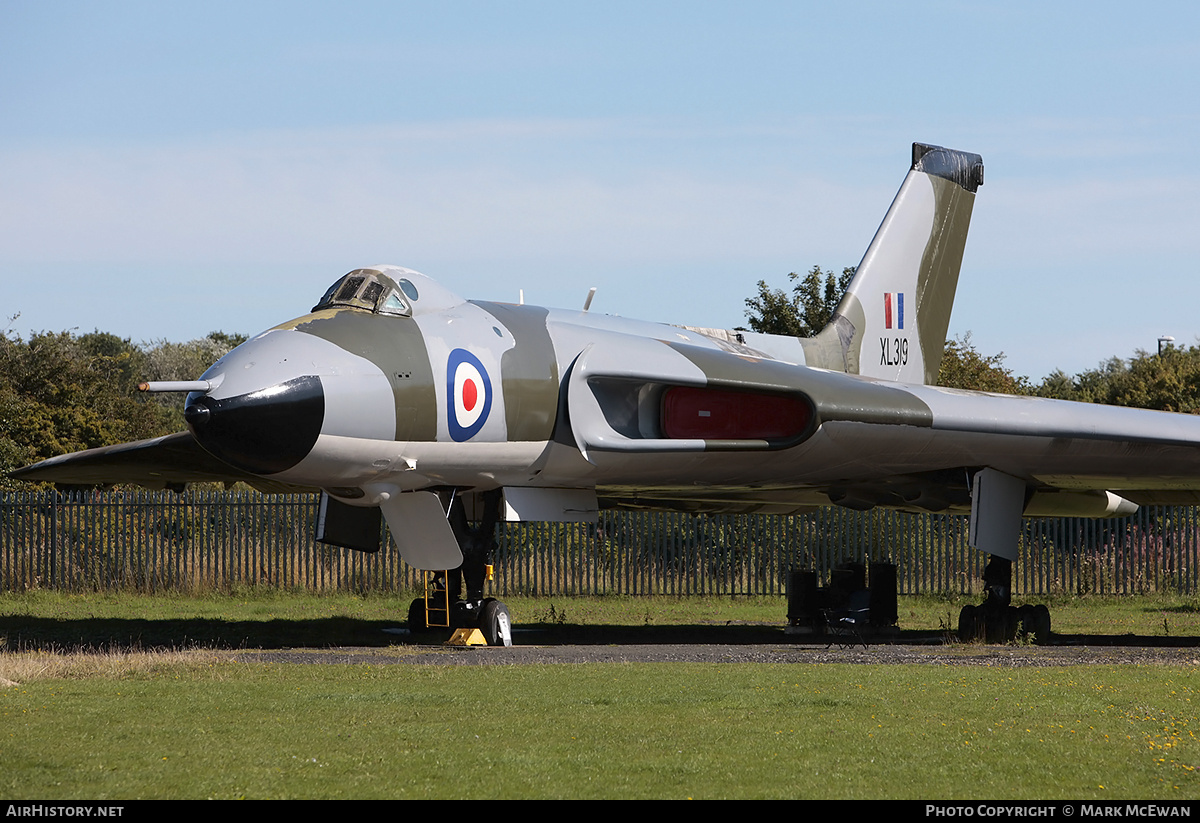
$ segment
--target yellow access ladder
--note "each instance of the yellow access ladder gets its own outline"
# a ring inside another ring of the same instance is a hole
[[[437,584],[436,572],[425,570],[423,576],[425,591],[425,622],[427,627],[435,627],[448,628],[450,624],[450,612],[449,591],[445,583],[448,577],[448,572],[441,572],[443,584],[440,588]]]

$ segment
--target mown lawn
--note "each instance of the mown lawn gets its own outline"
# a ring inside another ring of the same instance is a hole
[[[12,799],[453,797],[680,798],[988,798],[1167,799],[1199,797],[1195,667],[1114,665],[1011,669],[971,666],[804,664],[600,664],[545,666],[305,665],[234,662],[230,649],[288,645],[323,646],[369,636],[377,646],[393,642],[377,628],[397,624],[408,598],[321,597],[256,591],[202,598],[40,594],[0,596],[0,793]],[[552,626],[708,626],[717,638],[741,621],[782,626],[783,601],[653,598],[510,600],[517,621]],[[1148,635],[1200,634],[1190,600],[1074,600],[1052,604],[1058,631]],[[901,626],[934,630],[960,606],[943,600],[905,598],[900,605]]]
[[[0,690],[4,761],[0,792],[11,799],[28,798],[679,798],[1194,798],[1198,796],[1195,669],[1126,666],[1004,669],[910,665],[607,664],[499,667],[242,664],[208,652],[123,673],[44,679]]]

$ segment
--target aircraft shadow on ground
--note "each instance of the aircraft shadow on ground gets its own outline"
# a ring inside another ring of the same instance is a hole
[[[362,620],[344,617],[309,619],[276,619],[260,621],[230,621],[208,618],[182,619],[145,619],[95,618],[63,620],[9,615],[0,618],[0,633],[5,651],[40,648],[68,651],[101,650],[213,648],[218,649],[270,649],[351,645],[385,647],[397,641],[383,630],[400,624],[395,621]]]
[[[66,620],[8,615],[0,618],[0,651],[47,649],[63,652],[166,649],[279,649],[347,647],[384,647],[407,644],[437,646],[449,637],[449,629],[408,633],[403,621],[363,620],[345,617],[251,621],[229,621],[207,618],[177,620],[98,618]],[[630,626],[555,624],[517,624],[514,628],[514,645],[758,645],[847,643],[921,645],[939,645],[954,641],[946,632],[903,630],[884,636],[786,634],[781,625],[711,624]],[[1178,648],[1200,646],[1200,637],[1128,635],[1054,635],[1051,646],[1105,646]]]

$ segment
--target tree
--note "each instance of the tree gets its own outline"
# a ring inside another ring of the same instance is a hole
[[[25,340],[9,331],[0,331],[0,489],[14,485],[3,476],[17,467],[69,452],[164,435],[184,429],[181,394],[149,395],[137,391],[137,384],[144,380],[194,379],[245,337],[217,332],[182,345],[161,341],[146,349],[112,334],[96,331],[76,337],[72,332],[37,332]]]
[[[1045,397],[1194,414],[1200,412],[1200,346],[1167,348],[1160,354],[1139,350],[1128,361],[1114,357],[1102,362],[1095,368],[1070,377],[1060,370],[1047,377],[1037,389],[1037,394]]]
[[[856,271],[856,267],[844,268],[840,277],[815,266],[803,277],[793,272],[788,275],[795,283],[790,295],[782,290],[769,288],[764,280],[757,283],[758,295],[745,301],[751,330],[763,333],[811,338],[827,325]],[[1003,367],[1004,353],[986,357],[976,351],[968,334],[946,342],[937,385],[946,387],[1014,394],[1028,394],[1032,390],[1027,378],[1014,376],[1010,370]]]
[[[7,333],[0,334],[0,477],[8,471],[34,461],[69,452],[170,433],[166,415],[158,405],[138,396],[135,385],[137,360],[141,353],[130,341],[97,332],[78,337],[69,332],[32,334],[27,341]]]
[[[1013,375],[1011,371],[1002,365],[1005,358],[1003,352],[990,356],[983,356],[973,347],[970,331],[963,335],[946,341],[937,384],[944,387],[1009,394],[1029,394],[1032,390],[1027,377]]]
[[[758,296],[746,300],[746,313],[751,331],[798,337],[812,337],[828,324],[857,267],[844,268],[841,275],[837,276],[832,272],[823,272],[819,266],[814,266],[804,277],[795,272],[788,274],[790,280],[799,282],[794,285],[790,296],[781,289],[770,289],[762,279],[757,284]]]

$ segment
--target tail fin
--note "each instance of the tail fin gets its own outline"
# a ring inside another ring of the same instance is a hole
[[[829,325],[815,337],[801,341],[807,365],[903,382],[933,384],[938,376],[975,195],[984,178],[981,156],[914,142],[912,167],[866,252]]]

